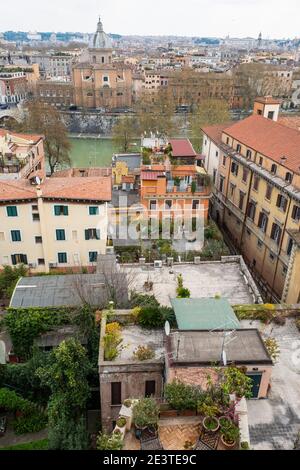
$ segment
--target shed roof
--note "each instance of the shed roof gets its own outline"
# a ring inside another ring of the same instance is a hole
[[[172,299],[171,302],[174,309],[179,330],[227,330],[239,328],[240,326],[239,322],[234,312],[227,299],[199,298],[190,298],[186,299]]]

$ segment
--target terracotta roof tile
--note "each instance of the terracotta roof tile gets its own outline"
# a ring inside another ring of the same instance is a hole
[[[224,133],[229,136],[276,162],[281,163],[281,158],[286,157],[285,167],[297,173],[300,173],[300,132],[261,116],[253,115],[241,121],[240,121],[225,129]]]
[[[222,141],[222,134],[225,129],[231,125],[229,124],[220,124],[216,125],[206,126],[201,129],[208,137],[216,143],[221,143]]]

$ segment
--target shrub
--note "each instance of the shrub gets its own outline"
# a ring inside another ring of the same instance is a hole
[[[182,274],[179,274],[177,278],[177,284],[178,288],[182,288],[183,286],[183,279]]]
[[[276,361],[280,353],[279,345],[278,344],[275,338],[272,338],[270,337],[266,339],[265,338],[264,343],[268,351],[270,356],[274,362]]]
[[[176,289],[177,294],[177,298],[190,298],[190,290],[188,288],[182,287],[180,287]]]
[[[149,360],[153,358],[154,358],[155,354],[152,348],[148,346],[145,346],[139,345],[135,351],[134,350],[133,355],[134,359],[141,361]]]
[[[207,404],[205,401],[197,405],[197,411],[206,417],[212,418],[216,416],[218,414],[219,410],[218,406],[217,406],[213,404]]]
[[[117,433],[113,433],[112,435],[109,435],[105,433],[100,433],[97,439],[97,449],[100,450],[108,450],[112,451],[117,450],[122,450],[123,444],[122,440],[121,435]]]
[[[131,295],[131,302],[130,302],[132,307],[159,307],[159,303],[155,297],[154,295],[140,294],[133,292]]]
[[[138,320],[138,318],[141,312],[141,307],[137,306],[135,307],[131,310],[131,314],[134,319],[135,322],[139,321]]]
[[[144,398],[139,400],[136,404],[133,409],[133,420],[136,426],[142,428],[149,426],[153,426],[157,425],[158,421],[159,413],[159,408],[156,402],[153,398]]]
[[[117,334],[113,333],[114,334],[107,334],[103,337],[104,349],[104,356],[105,360],[109,361],[113,361],[119,355],[121,348],[120,346],[123,340],[120,336],[121,335]]]
[[[129,399],[125,399],[123,403],[125,407],[130,408],[132,404],[132,401]]]
[[[119,417],[117,421],[116,420],[116,425],[121,428],[125,426],[127,422],[125,417]]]
[[[29,433],[33,433],[38,432],[46,428],[47,424],[47,416],[38,412],[36,412],[28,416],[22,416],[15,419],[13,423],[14,431],[18,435]]]
[[[250,450],[250,447],[248,442],[246,441],[242,441],[240,444],[241,451],[242,450]]]
[[[297,318],[295,322],[297,328],[300,332],[300,318]]]
[[[106,334],[120,334],[121,328],[120,324],[117,322],[111,322],[113,323],[108,323],[106,326]]]
[[[238,439],[240,435],[240,432],[238,426],[237,426],[232,422],[228,425],[226,425],[226,427],[221,428],[221,434],[222,434],[225,441],[225,442],[230,443],[232,443]]]
[[[223,381],[221,385],[221,390],[227,395],[235,393],[237,397],[251,398],[252,394],[252,379],[246,375],[244,371],[239,368],[231,366],[232,367],[227,367],[224,371]]]
[[[164,395],[166,400],[171,407],[176,410],[196,410],[198,402],[203,399],[203,395],[205,395],[205,393],[195,386],[189,385],[179,381],[174,381],[165,386]]]

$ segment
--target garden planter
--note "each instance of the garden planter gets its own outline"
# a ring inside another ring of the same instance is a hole
[[[178,416],[196,416],[196,411],[194,410],[183,410],[178,412]]]
[[[217,432],[219,428],[219,422],[217,418],[211,417],[205,417],[202,422],[203,426],[204,427],[206,431],[213,432]]]
[[[177,410],[164,410],[160,412],[160,418],[163,418],[174,417],[178,416],[178,414]]]
[[[226,441],[223,435],[221,435],[221,440],[223,445],[228,448],[233,448],[236,444],[236,440],[229,442]]]
[[[232,422],[233,421],[229,418],[225,416],[222,416],[218,418],[220,428],[225,427],[231,424]]]

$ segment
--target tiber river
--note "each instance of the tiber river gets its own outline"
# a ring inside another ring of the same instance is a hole
[[[111,139],[76,138],[71,137],[70,140],[72,147],[70,152],[70,156],[72,164],[72,167],[94,167],[98,166],[101,167],[110,166],[113,153],[118,153],[119,149],[115,147]],[[139,141],[135,141],[136,144],[131,147],[130,151],[137,152],[140,150],[140,145]]]

